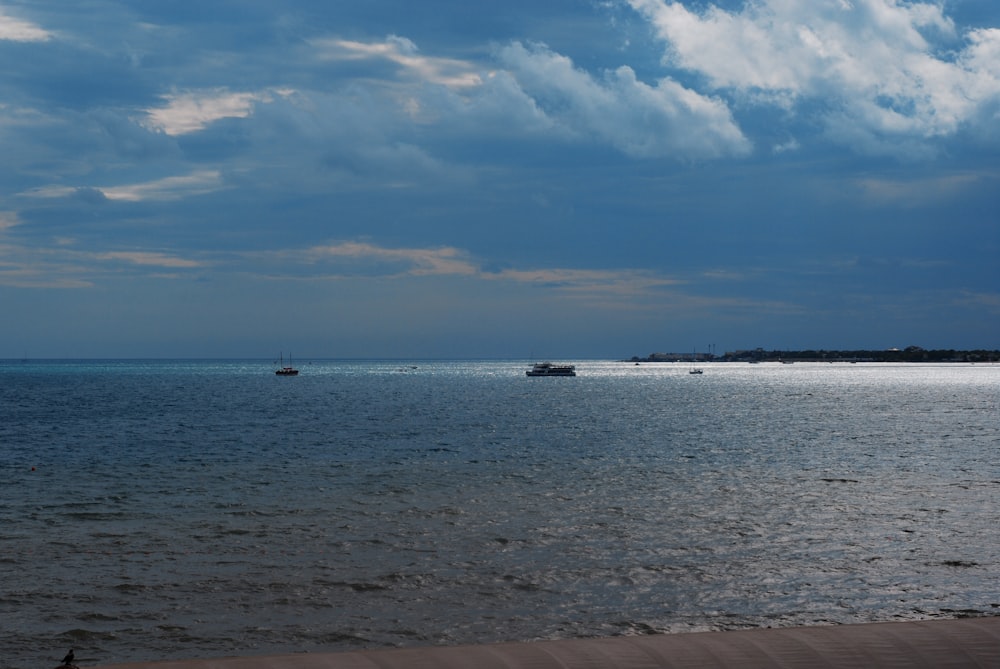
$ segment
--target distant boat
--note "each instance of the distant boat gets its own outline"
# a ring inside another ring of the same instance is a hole
[[[289,361],[289,365],[284,365],[283,354],[280,354],[280,364],[279,368],[275,372],[275,374],[281,376],[294,376],[299,374],[299,370],[295,369],[291,364],[291,355]]]
[[[692,355],[692,366],[690,370],[688,374],[699,375],[703,374],[703,370],[700,368],[694,366],[696,358],[696,351],[694,351]]]
[[[576,376],[575,366],[571,365],[558,365],[548,362],[534,364],[532,368],[526,371],[526,375],[530,377],[541,376]]]

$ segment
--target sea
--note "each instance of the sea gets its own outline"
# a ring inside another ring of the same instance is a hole
[[[79,666],[137,661],[367,649],[999,615],[1000,603],[1000,364],[705,363],[697,376],[684,364],[573,360],[577,377],[528,378],[529,361],[297,360],[298,377],[278,377],[270,360],[12,360],[0,362],[0,668],[52,669],[72,646]]]

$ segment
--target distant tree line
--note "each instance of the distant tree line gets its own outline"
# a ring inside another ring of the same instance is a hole
[[[722,355],[715,355],[710,353],[698,354],[673,354],[655,353],[645,357],[634,356],[629,360],[636,362],[660,362],[693,360],[731,362],[754,362],[835,361],[864,362],[1000,362],[1000,350],[987,350],[927,349],[917,346],[909,346],[903,349],[873,350],[766,350],[761,348],[728,352]]]
[[[981,362],[1000,361],[1000,350],[985,350],[927,349],[917,346],[909,346],[903,349],[873,350],[789,350],[785,351],[756,349],[751,351],[728,352],[724,355],[713,358],[722,361],[848,361],[895,362]]]

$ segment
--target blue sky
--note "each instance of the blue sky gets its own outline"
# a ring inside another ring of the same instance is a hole
[[[1000,343],[1000,5],[990,0],[758,0],[754,2],[629,0],[470,3],[451,0],[338,2],[88,0],[0,2],[0,357],[269,357],[290,350],[300,357],[485,357],[616,358],[659,351],[752,348],[997,348]]]

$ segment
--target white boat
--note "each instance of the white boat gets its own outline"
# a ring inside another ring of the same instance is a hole
[[[575,366],[571,365],[558,365],[548,362],[534,364],[532,368],[526,371],[526,375],[530,377],[537,376],[576,376]]]
[[[276,375],[283,376],[294,376],[299,374],[299,370],[295,369],[291,364],[291,357],[290,355],[289,365],[284,365],[283,358],[283,354],[280,354],[280,363],[279,367],[275,372]]]

